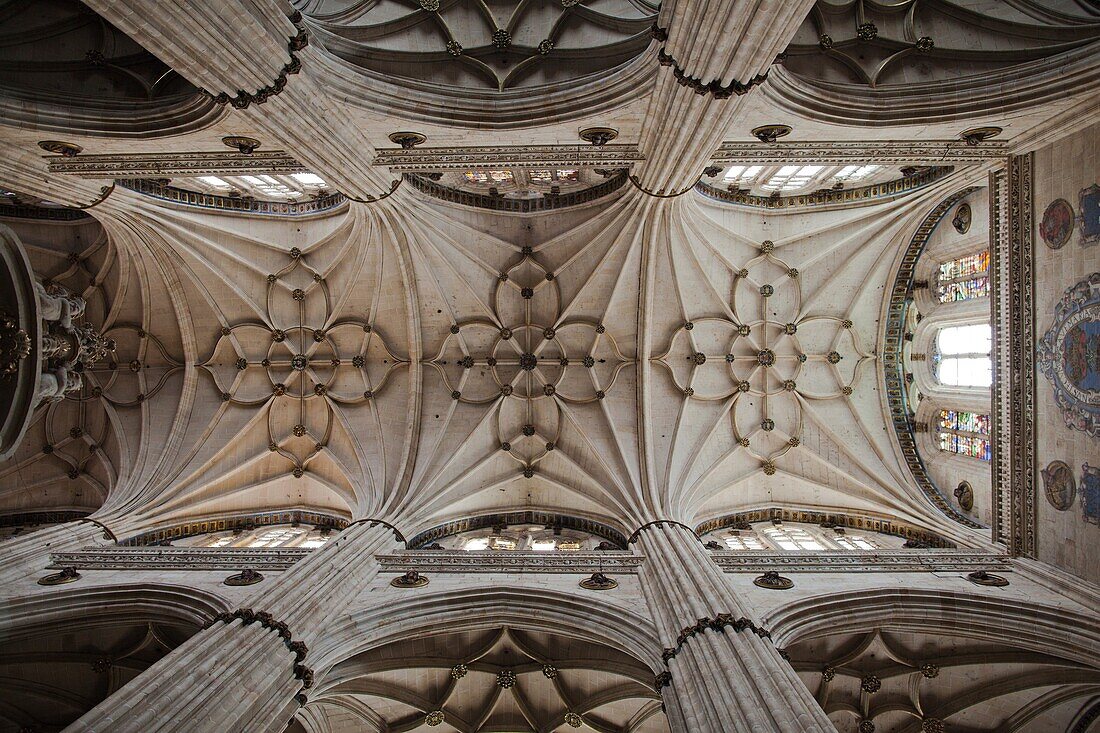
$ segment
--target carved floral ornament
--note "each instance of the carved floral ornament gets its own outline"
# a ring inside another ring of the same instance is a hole
[[[526,478],[533,475],[539,462],[556,447],[562,428],[561,403],[582,404],[603,400],[613,388],[621,370],[634,362],[620,351],[614,337],[603,324],[583,319],[563,318],[561,290],[554,274],[546,270],[529,247],[525,247],[516,261],[499,276],[491,301],[492,318],[468,318],[453,325],[438,352],[425,363],[437,370],[453,400],[469,404],[485,404],[501,400],[497,429],[500,447],[519,463]]]
[[[669,373],[674,385],[689,401],[733,401],[730,417],[735,441],[759,462],[765,474],[776,473],[775,460],[800,444],[803,426],[801,406],[805,400],[824,400],[850,397],[863,365],[875,357],[863,349],[850,319],[803,313],[800,273],[776,255],[774,242],[764,241],[759,248],[760,254],[735,271],[728,312],[722,315],[698,317],[677,327],[664,351],[652,359]],[[834,385],[822,391],[822,383]]]
[[[333,298],[324,275],[308,264],[308,254],[295,247],[288,252],[289,261],[280,271],[267,275],[263,322],[241,321],[223,326],[212,355],[198,365],[210,375],[224,402],[243,407],[267,407],[268,449],[289,460],[294,477],[303,477],[311,460],[324,450],[332,435],[337,407],[368,403],[385,388],[392,372],[407,366],[409,360],[395,354],[369,320],[335,317]]]

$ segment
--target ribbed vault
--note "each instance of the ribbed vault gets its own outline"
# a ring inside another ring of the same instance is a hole
[[[388,515],[411,532],[463,517],[527,507],[601,520],[628,531],[654,516],[694,523],[744,510],[772,506],[886,516],[960,537],[916,489],[887,435],[878,373],[879,313],[899,245],[911,235],[912,222],[956,185],[949,178],[919,193],[874,205],[818,212],[762,213],[693,196],[658,203],[636,192],[597,207],[529,217],[469,213],[401,191],[395,207],[345,204],[329,214],[289,221],[163,207],[134,193],[124,203],[140,212],[102,211],[104,228],[89,252],[111,252],[114,272],[138,277],[127,298],[164,287],[174,293],[172,310],[134,302],[134,316],[116,315],[120,354],[84,399],[148,421],[121,432],[124,442],[147,441],[146,448],[95,481],[106,515],[146,528],[202,517],[279,509],[306,509],[352,518]],[[78,424],[50,416],[51,436]],[[109,466],[74,455],[69,463]]]

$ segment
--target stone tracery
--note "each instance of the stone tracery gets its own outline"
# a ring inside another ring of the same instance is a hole
[[[558,403],[583,404],[604,399],[615,384],[620,371],[631,363],[602,323],[578,318],[563,317],[562,294],[553,272],[548,272],[527,247],[516,261],[499,276],[492,300],[492,319],[481,318],[465,319],[452,326],[437,355],[426,362],[436,369],[455,400],[475,405],[502,400],[497,426],[500,447],[521,463],[525,475],[532,473],[536,464],[554,448],[560,437],[562,417]]]
[[[677,328],[664,351],[652,358],[667,370],[677,388],[689,399],[714,402],[733,401],[729,414],[735,441],[764,463],[765,472],[774,472],[774,460],[800,443],[802,431],[801,402],[808,399],[831,399],[851,395],[863,364],[874,357],[862,349],[851,320],[835,316],[806,314],[802,309],[801,273],[774,254],[774,243],[766,239],[760,247],[760,254],[735,271],[726,315],[698,317]],[[834,392],[812,392],[797,382],[803,370],[825,366],[837,385]],[[846,352],[853,365],[847,375],[840,370]],[[832,326],[835,334],[821,339],[828,326]],[[808,353],[816,348],[828,349],[827,353]],[[792,288],[793,296],[783,297]]]
[[[212,355],[198,365],[211,376],[224,401],[245,407],[266,408],[268,448],[290,461],[292,476],[302,477],[310,461],[325,448],[332,436],[335,406],[359,405],[373,399],[386,385],[392,372],[408,365],[408,359],[395,355],[374,323],[356,317],[337,317],[326,277],[308,263],[308,254],[295,247],[288,252],[289,263],[266,277],[265,312],[261,323],[249,320],[223,325]],[[231,359],[235,373],[229,379],[223,365]]]

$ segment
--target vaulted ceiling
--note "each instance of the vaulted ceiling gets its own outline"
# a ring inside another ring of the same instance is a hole
[[[998,68],[1032,64],[1035,75],[1065,70],[1058,100],[1025,90],[1009,106],[989,98],[956,119],[924,119],[936,98],[895,75],[883,89],[840,90],[854,81],[805,79],[805,58],[785,69],[774,62],[808,56],[806,23],[835,25],[858,13],[851,3],[760,3],[735,18],[708,3],[666,3],[648,46],[643,38],[654,8],[643,2],[562,4],[541,15],[521,2],[502,17],[457,2],[381,5],[298,1],[301,16],[260,1],[241,7],[231,23],[197,8],[91,1],[106,34],[124,33],[155,56],[132,61],[175,68],[174,104],[201,87],[186,115],[141,103],[150,117],[98,126],[42,91],[39,107],[3,117],[1,185],[24,198],[96,207],[75,222],[10,220],[40,273],[89,298],[89,318],[117,339],[116,357],[89,373],[83,396],[42,409],[18,455],[3,467],[2,510],[95,510],[121,532],[197,517],[303,507],[349,518],[388,517],[413,531],[454,518],[507,509],[542,509],[603,520],[626,532],[654,517],[694,523],[746,509],[773,506],[891,517],[969,544],[984,538],[941,514],[917,485],[893,439],[882,382],[883,311],[899,253],[937,202],[977,181],[1013,141],[1044,135],[1088,101],[1098,18],[1086,8],[1028,15],[1042,33],[1003,18],[990,33],[1046,39],[1070,27],[1067,47],[1003,42],[983,50]],[[108,186],[126,173],[57,172],[68,159],[40,157],[41,129],[62,130],[89,154],[115,164],[137,153],[171,168],[220,148],[225,135],[253,135],[288,170],[311,170],[349,198],[300,216],[266,216],[165,201],[163,182]],[[878,159],[874,145],[851,150],[829,144],[850,139],[913,142],[884,162],[898,166],[960,161],[915,187],[844,204],[774,209],[720,201],[691,190],[712,158],[736,164],[739,146],[766,163],[813,162],[806,150],[752,147],[749,128],[781,120],[796,127],[790,138],[832,166]],[[453,186],[459,169],[484,169],[518,151],[582,169],[581,180],[597,184],[598,155],[619,157],[611,169],[634,168],[597,194],[519,216],[480,207],[481,199],[439,200],[403,171],[433,169],[372,164],[389,133],[412,128],[428,135],[427,148],[382,153],[432,156]],[[927,25],[938,37],[931,76],[959,83],[965,54],[949,48],[976,13],[939,0]],[[958,133],[996,114],[1005,139],[972,152]],[[828,116],[800,97],[820,82],[853,102]],[[880,51],[909,40],[912,23],[882,9]],[[581,147],[576,133],[593,124],[617,128],[615,146]],[[423,45],[464,35],[469,56],[449,67],[446,48]],[[3,100],[35,92],[25,79],[0,74]],[[79,14],[38,28],[45,39],[85,25]],[[911,102],[907,118],[895,119],[878,94],[899,94]],[[555,43],[540,49],[527,25],[541,23]],[[676,29],[713,21],[714,33],[695,38]],[[492,44],[493,28],[510,30],[510,45]],[[441,64],[455,73],[442,83],[432,69]],[[729,92],[749,80],[761,93]]]

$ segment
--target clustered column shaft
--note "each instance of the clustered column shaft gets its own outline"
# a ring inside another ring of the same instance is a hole
[[[270,584],[260,584],[238,610],[223,615],[66,729],[72,731],[126,733],[204,731],[232,731],[236,733],[275,733],[284,729],[289,718],[311,686],[313,673],[309,666],[309,648],[346,609],[356,594],[373,580],[379,569],[375,554],[395,542],[392,529],[369,522],[351,527]]]
[[[743,96],[758,83],[788,44],[812,6],[814,0],[746,0],[736,3],[720,0],[694,2],[680,1],[663,4],[656,33],[662,41],[656,87],[650,97],[639,146],[647,158],[637,169],[640,183],[646,190],[667,194],[687,189],[697,181],[742,107]]]
[[[766,632],[748,620],[723,574],[691,531],[683,526],[664,524],[647,527],[638,534],[638,544],[647,558],[640,570],[641,586],[665,647],[667,673],[658,677],[670,724],[677,733],[823,732],[836,730],[793,670],[780,656]]]

